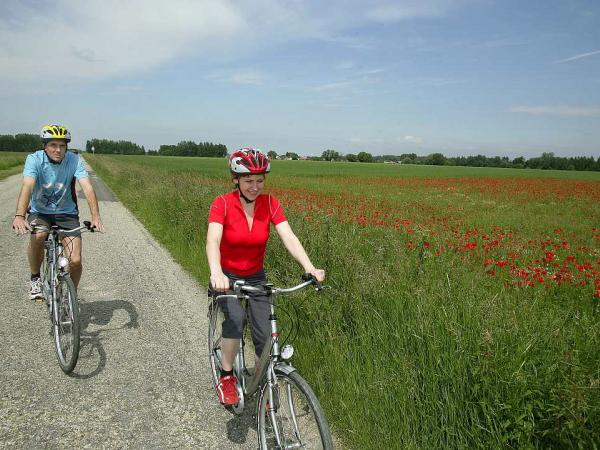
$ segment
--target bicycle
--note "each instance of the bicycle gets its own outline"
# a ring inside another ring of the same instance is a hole
[[[71,230],[62,229],[55,225],[50,227],[34,225],[33,232],[43,232],[48,234],[44,244],[45,248],[45,255],[42,265],[41,274],[44,296],[47,304],[51,322],[57,359],[61,370],[66,374],[70,374],[75,367],[79,356],[80,337],[79,309],[76,289],[68,271],[69,260],[64,253],[64,247],[62,239],[77,231],[86,231],[94,232],[94,228],[89,221],[84,221],[84,225]]]
[[[289,288],[276,288],[269,284],[249,286],[242,280],[235,281],[232,286],[233,294],[218,295],[215,291],[208,310],[209,328],[208,341],[212,380],[215,390],[218,384],[221,368],[221,327],[224,317],[220,301],[229,298],[236,298],[243,302],[247,311],[249,298],[248,293],[266,294],[270,299],[270,315],[271,335],[253,372],[247,367],[244,354],[245,338],[240,339],[240,347],[234,362],[233,369],[238,381],[237,387],[240,400],[238,404],[227,408],[235,414],[242,414],[246,401],[258,392],[256,411],[259,449],[273,448],[282,449],[305,448],[333,449],[333,442],[324,413],[316,396],[309,385],[291,364],[290,360],[294,352],[292,345],[285,345],[280,349],[279,336],[275,311],[275,300],[277,296],[290,294],[311,285],[320,291],[321,285],[309,274],[304,274],[302,284]]]

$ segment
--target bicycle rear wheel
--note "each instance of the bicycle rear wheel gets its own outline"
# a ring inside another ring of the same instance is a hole
[[[296,448],[309,449],[333,449],[333,444],[329,428],[324,413],[316,396],[306,381],[296,372],[286,373],[279,369],[275,368],[277,383],[273,388],[273,405],[269,400],[269,384],[265,383],[262,389],[258,403],[258,437],[260,449],[269,449],[273,448],[290,449]]]
[[[80,340],[80,334],[79,311],[76,290],[72,280],[69,276],[63,276],[59,278],[56,290],[56,297],[53,310],[53,329],[55,348],[60,368],[67,374],[71,373],[75,367],[79,356]]]
[[[211,374],[214,389],[216,393],[221,374],[222,364],[222,351],[221,347],[222,341],[222,326],[225,316],[222,308],[218,301],[212,300],[209,306],[208,319],[209,319],[208,334],[208,346]],[[243,368],[238,370],[238,365],[244,366],[243,357],[239,353],[234,362],[234,372],[238,379],[237,389],[240,402],[236,405],[228,405],[224,407],[232,413],[239,414],[243,412],[245,404],[244,393],[241,384],[241,378],[243,375]]]

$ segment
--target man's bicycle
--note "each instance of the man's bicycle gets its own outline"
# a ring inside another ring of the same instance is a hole
[[[41,232],[48,233],[45,243],[45,257],[42,264],[41,275],[43,286],[44,298],[47,304],[52,325],[52,330],[58,363],[63,372],[67,374],[71,373],[75,367],[79,356],[80,335],[79,309],[76,289],[68,271],[69,260],[65,253],[65,248],[63,244],[63,239],[78,231],[88,231],[93,232],[94,228],[89,221],[84,221],[84,225],[71,230],[62,229],[55,225],[50,227],[34,225],[33,232]]]
[[[241,280],[233,282],[233,294],[218,295],[214,291],[208,314],[209,324],[208,344],[212,378],[215,389],[219,381],[221,366],[221,328],[224,316],[220,301],[229,298],[236,298],[245,303],[246,312],[249,292],[267,295],[270,299],[270,311],[271,339],[267,341],[260,359],[253,370],[247,367],[244,352],[246,343],[243,337],[240,342],[240,349],[235,359],[233,369],[238,381],[237,387],[240,401],[237,405],[228,408],[237,414],[241,414],[248,399],[258,392],[256,412],[259,448],[264,449],[276,448],[281,449],[303,448],[308,449],[333,449],[332,438],[323,410],[317,398],[309,385],[289,362],[294,352],[291,344],[280,347],[275,308],[275,300],[277,296],[290,294],[308,286],[315,286],[318,291],[322,287],[311,275],[305,275],[302,283],[291,288],[276,288],[269,284],[254,286],[247,285]]]

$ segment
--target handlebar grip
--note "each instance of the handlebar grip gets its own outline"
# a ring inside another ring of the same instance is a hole
[[[312,281],[312,282],[316,287],[317,290],[321,290],[322,286],[320,282],[310,273],[304,273],[302,276],[302,281]]]
[[[84,221],[83,223],[86,228],[91,232],[94,232],[94,229],[97,227],[92,225],[90,221]]]

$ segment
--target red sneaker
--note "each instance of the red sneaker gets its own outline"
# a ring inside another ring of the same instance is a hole
[[[219,400],[223,405],[227,406],[231,406],[235,405],[239,403],[239,397],[237,389],[237,378],[233,375],[228,375],[220,378],[219,383],[217,387],[217,393]]]

